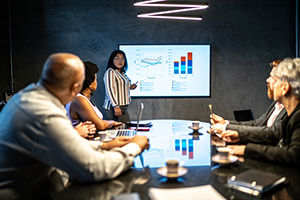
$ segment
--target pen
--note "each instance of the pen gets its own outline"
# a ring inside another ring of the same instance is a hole
[[[212,109],[212,105],[210,104],[209,103],[210,113],[213,114]]]
[[[138,81],[134,84],[138,84],[139,81]]]

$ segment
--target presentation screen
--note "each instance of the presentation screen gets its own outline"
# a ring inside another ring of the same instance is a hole
[[[126,55],[128,64],[127,76],[130,78],[132,83],[137,83],[137,89],[129,91],[132,97],[210,97],[210,45],[144,45],[120,44],[119,49],[124,51]]]

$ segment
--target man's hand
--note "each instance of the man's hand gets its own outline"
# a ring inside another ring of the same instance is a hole
[[[216,132],[221,134],[222,132],[223,134],[223,130],[226,128],[224,126],[226,125],[218,123],[211,126],[211,133],[216,133]]]
[[[115,115],[119,117],[123,116],[122,115],[122,112],[120,107],[115,107],[117,108],[114,108]]]
[[[211,137],[211,145],[220,146],[226,146],[226,143],[223,139],[218,137],[219,136],[213,135]]]
[[[133,138],[121,136],[116,138],[113,140],[109,142],[103,143],[102,145],[102,149],[108,150],[117,147],[121,147],[127,144],[133,142],[131,143],[136,143],[141,149],[143,152],[145,149],[149,149],[149,139],[145,136],[139,136],[137,135],[133,137]]]
[[[239,140],[239,135],[237,131],[229,130],[226,131],[221,134],[221,136],[225,142],[234,143],[239,141],[240,139]]]
[[[119,122],[113,121],[113,126],[116,127],[122,125],[122,122]]]
[[[104,143],[103,143],[101,148],[107,150],[117,147],[121,147],[131,142],[132,140],[132,138],[123,136],[119,136],[121,137],[118,137],[111,141]]]
[[[83,123],[81,121],[75,128],[75,130],[78,132],[81,137],[86,138],[92,138],[94,135],[96,131],[96,128],[94,124],[93,125],[91,121],[87,121]]]
[[[244,155],[245,150],[246,146],[244,145],[228,145],[227,147],[231,148],[231,153],[235,155],[242,155],[240,156]]]
[[[149,144],[149,139],[145,136],[141,136],[137,135],[132,138],[132,142],[137,144],[142,150],[143,152],[145,149],[149,149],[150,145]]]
[[[212,125],[219,123],[222,124],[226,124],[226,122],[222,117],[215,114],[211,114],[210,117],[211,118],[210,121]]]
[[[108,127],[107,128],[117,127],[123,124],[121,123],[123,122],[117,122],[113,120],[106,120],[107,123],[108,121]]]

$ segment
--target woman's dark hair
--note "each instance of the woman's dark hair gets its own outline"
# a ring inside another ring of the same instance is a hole
[[[117,69],[114,65],[113,61],[116,56],[118,53],[123,55],[125,59],[125,61],[124,66],[120,69],[122,70],[120,71],[125,73],[126,72],[128,67],[127,60],[126,56],[124,52],[120,50],[116,50],[112,52],[109,58],[107,66],[107,69],[111,68],[113,69]]]
[[[90,86],[91,83],[95,81],[95,75],[99,70],[99,69],[96,64],[95,64],[91,62],[87,61],[88,62],[84,62],[85,70],[85,78],[81,92]]]

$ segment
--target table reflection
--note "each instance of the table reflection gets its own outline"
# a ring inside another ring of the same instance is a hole
[[[181,163],[185,163],[185,166],[209,166],[211,163],[210,138],[210,134],[201,132],[206,132],[210,125],[207,123],[201,123],[202,128],[197,131],[194,131],[187,127],[191,126],[191,121],[185,120],[144,120],[140,123],[145,123],[152,122],[153,126],[151,127],[150,131],[146,132],[138,132],[139,135],[144,135],[148,137],[150,142],[150,149],[143,152],[144,162],[145,166],[148,166],[152,168],[162,167],[165,166],[165,159],[171,158],[175,158],[180,159]],[[138,157],[134,160],[136,168],[142,168],[141,163]]]

